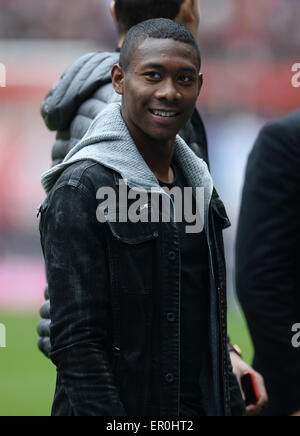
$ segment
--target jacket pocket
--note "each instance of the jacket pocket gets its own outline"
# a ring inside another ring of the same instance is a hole
[[[152,223],[123,223],[107,221],[110,236],[108,242],[110,254],[110,262],[114,279],[114,284],[126,295],[136,294],[137,295],[147,295],[152,293],[156,264],[156,244],[159,234],[157,226]]]
[[[120,325],[121,339],[121,349],[130,352],[140,352],[148,347],[151,333],[154,294],[153,290],[156,289],[157,261],[157,248],[158,230],[153,223],[120,223],[107,221],[108,227],[108,238],[107,242],[109,251],[111,283],[113,295],[118,296],[120,304],[120,315],[117,321]]]
[[[107,216],[107,222],[111,232],[114,237],[119,241],[125,244],[132,245],[136,245],[144,243],[158,238],[159,234],[157,224],[149,222],[140,222],[135,223],[129,222],[124,223],[120,222],[115,222],[111,220],[109,216]]]

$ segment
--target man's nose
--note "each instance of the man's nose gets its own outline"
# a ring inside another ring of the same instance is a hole
[[[156,97],[159,99],[162,99],[171,101],[175,101],[180,100],[181,96],[181,95],[177,88],[176,87],[172,78],[168,78],[161,82],[160,86],[156,93]]]

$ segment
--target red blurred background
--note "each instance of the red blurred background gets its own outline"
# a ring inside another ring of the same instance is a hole
[[[39,182],[40,175],[51,165],[51,149],[55,135],[47,130],[39,114],[39,107],[48,90],[60,76],[64,69],[80,55],[92,50],[114,50],[117,44],[116,33],[108,11],[109,0],[49,0],[0,0],[0,63],[6,67],[6,86],[0,89],[0,307],[37,307],[42,299],[45,281],[43,262],[39,245],[38,222],[35,211],[45,197]],[[217,187],[227,206],[234,227],[226,234],[227,259],[230,272],[234,267],[234,242],[244,170],[249,151],[261,126],[268,120],[281,115],[300,106],[300,89],[292,86],[292,66],[300,61],[300,0],[200,0],[202,19],[199,42],[203,57],[204,88],[199,100],[199,109],[206,122],[208,130],[212,171]],[[232,279],[229,285],[233,290]]]

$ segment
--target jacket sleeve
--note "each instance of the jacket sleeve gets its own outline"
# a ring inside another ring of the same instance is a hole
[[[288,414],[300,408],[300,395],[299,391],[300,375],[300,351],[292,346],[292,326],[299,321],[300,294],[299,279],[299,242],[300,237],[299,204],[299,143],[295,142],[280,124],[272,124],[263,129],[249,158],[243,195],[237,241],[237,291],[248,322],[255,349],[254,367],[264,375],[270,399],[268,414]]]
[[[120,416],[125,415],[113,378],[110,355],[112,348],[111,340],[108,266],[102,225],[96,221],[96,200],[80,187],[66,185],[57,189],[51,196],[48,208],[43,214],[40,227],[42,244],[45,260],[51,306],[51,359],[56,366],[58,375],[73,412],[77,416],[95,415],[100,416]]]

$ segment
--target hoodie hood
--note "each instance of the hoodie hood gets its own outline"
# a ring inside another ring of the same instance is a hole
[[[119,173],[126,182],[130,188],[141,188],[149,191],[153,188],[162,192],[159,182],[146,163],[136,146],[130,134],[121,114],[121,105],[115,103],[110,105],[102,112],[97,117],[92,124],[84,137],[69,153],[63,162],[44,173],[41,178],[42,185],[46,193],[49,194],[59,177],[66,168],[76,162],[84,160],[91,160],[96,162]],[[204,188],[204,197],[205,209],[207,212],[213,192],[213,183],[206,163],[195,155],[184,141],[178,135],[176,139],[174,155],[174,162],[182,171],[189,184],[193,188]]]
[[[47,127],[51,130],[63,131],[67,129],[74,118],[81,104],[89,98],[102,86],[111,81],[111,70],[114,64],[119,62],[119,52],[105,53],[90,53],[85,55],[80,58],[67,69],[61,78],[52,88],[48,93],[41,107],[41,114],[45,122]]]

